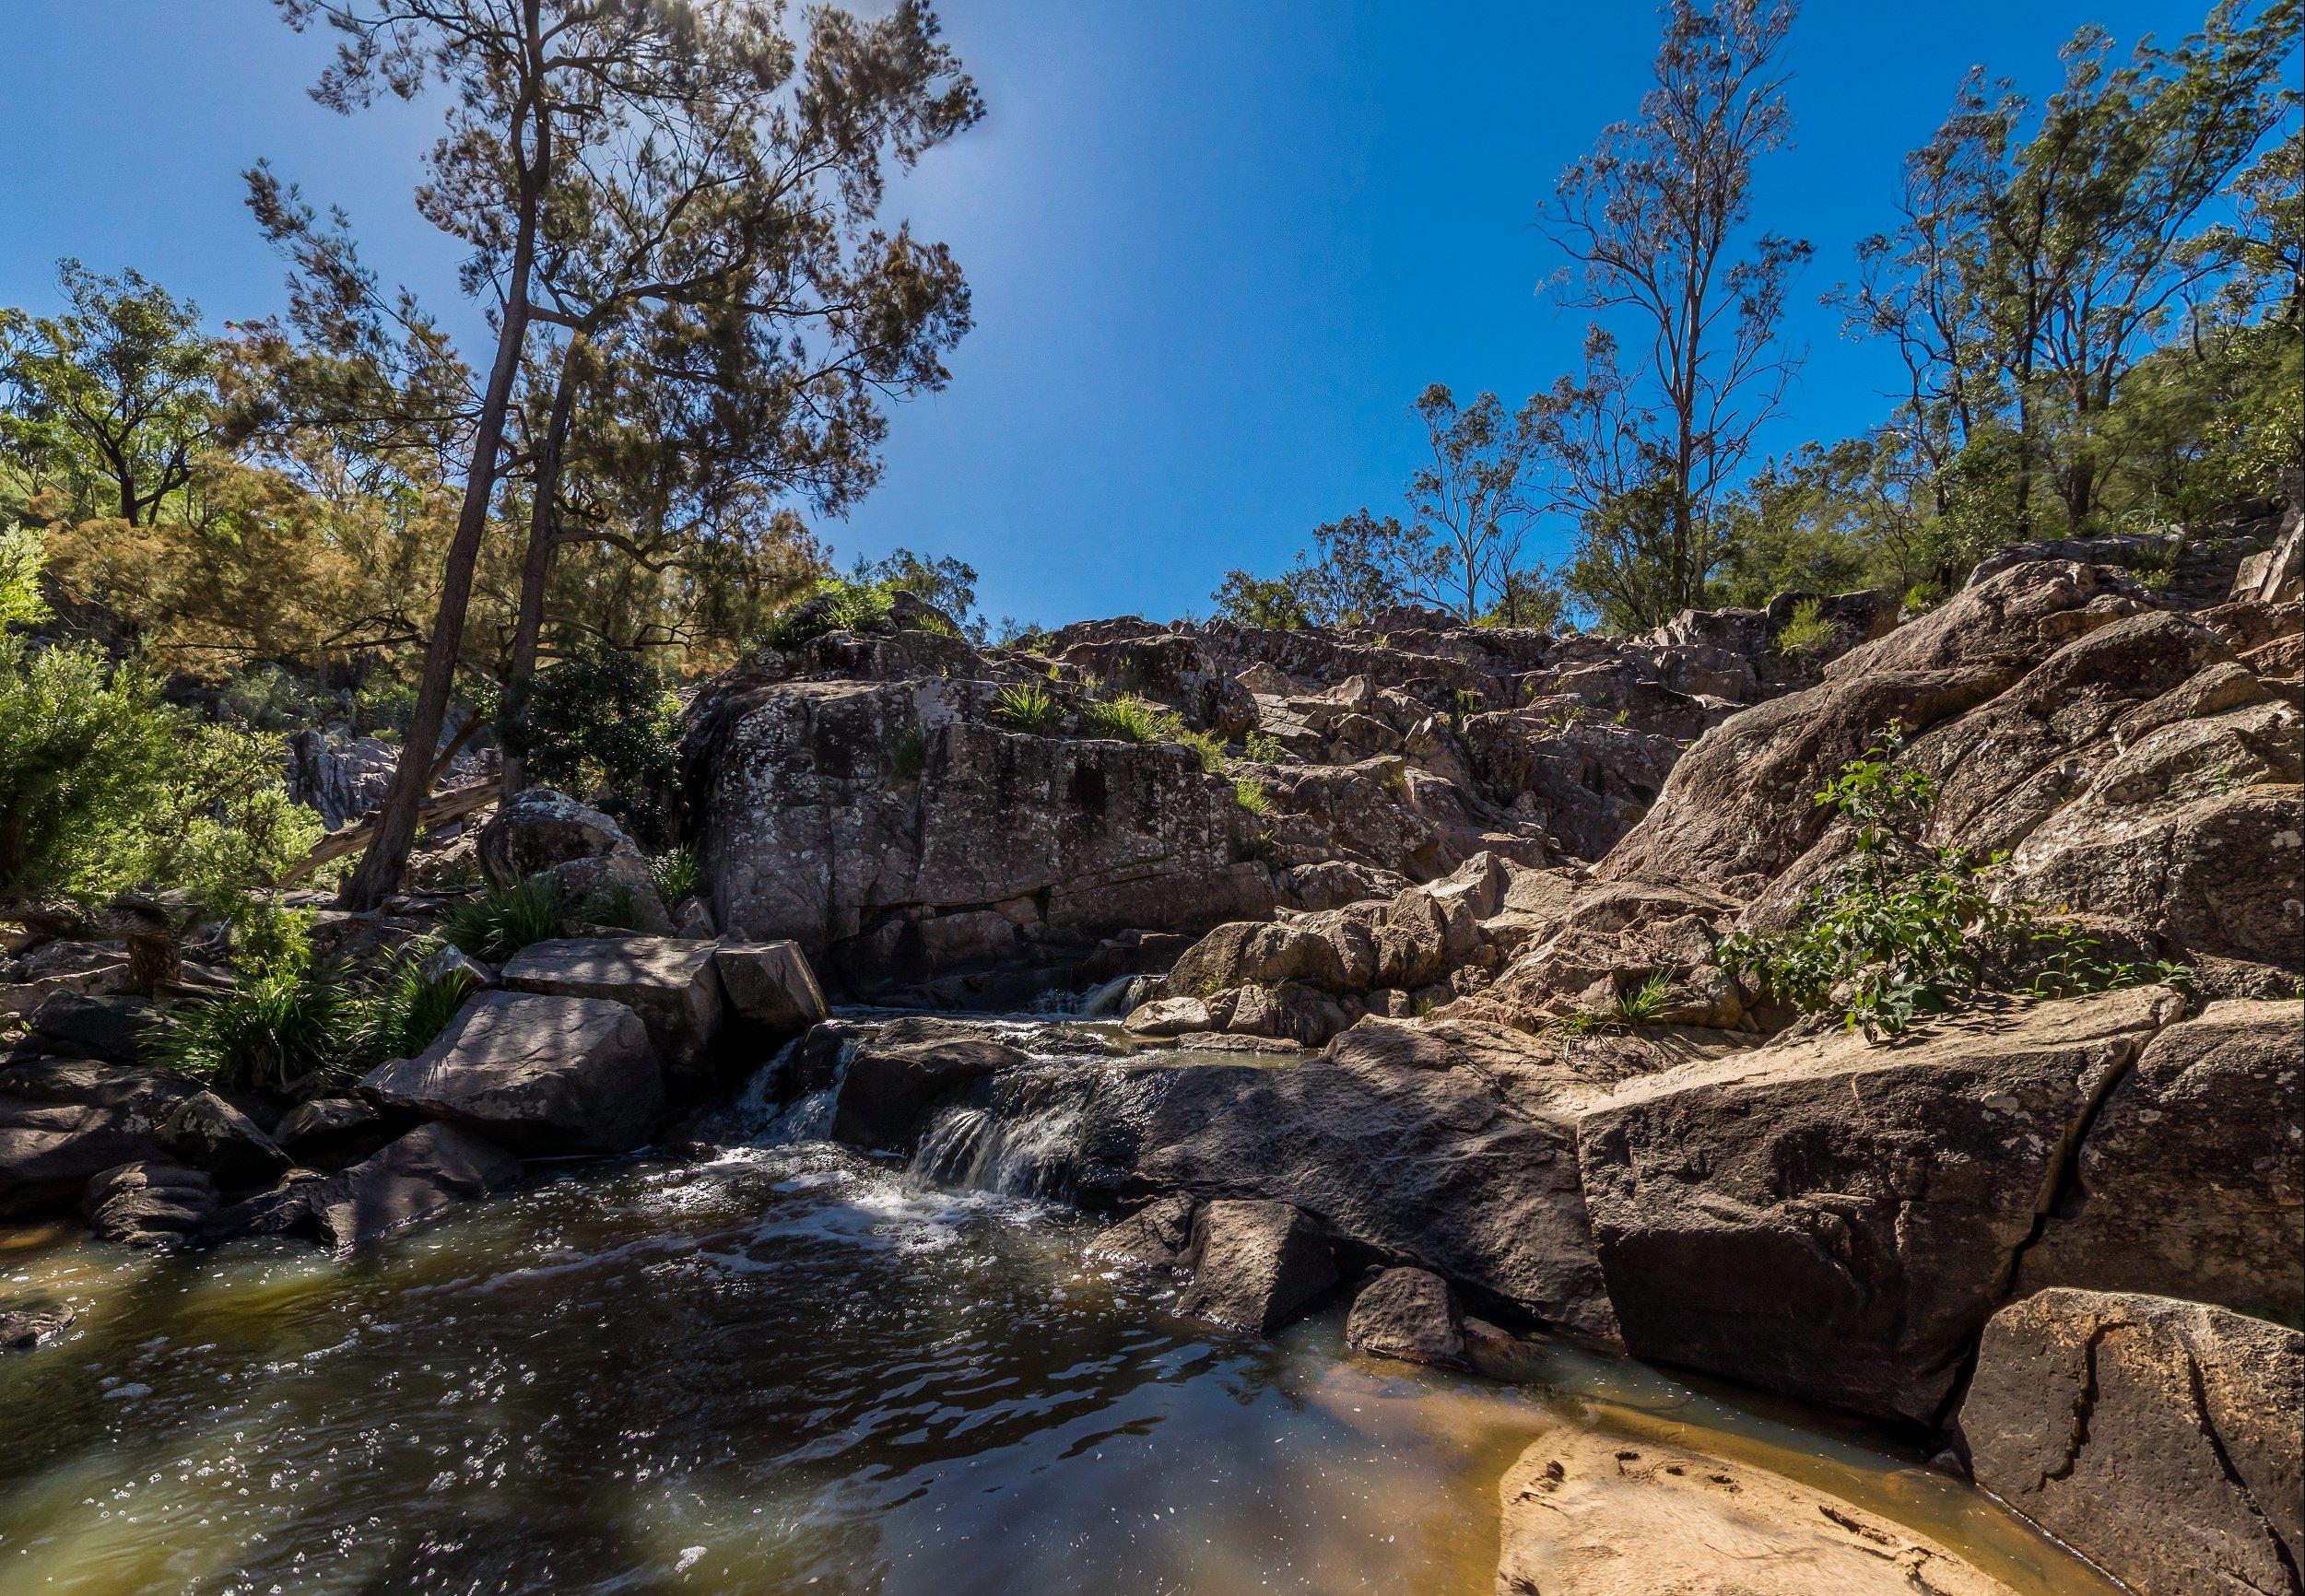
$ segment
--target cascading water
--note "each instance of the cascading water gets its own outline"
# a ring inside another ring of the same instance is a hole
[[[1076,1063],[1027,1071],[997,1084],[979,1100],[958,1100],[941,1109],[923,1134],[910,1167],[914,1178],[935,1184],[962,1186],[1025,1197],[1061,1200],[1070,1197],[1073,1176],[1084,1154],[1092,1104],[1100,1090],[1119,1084],[1121,1072],[1109,1066],[1085,1066]]]

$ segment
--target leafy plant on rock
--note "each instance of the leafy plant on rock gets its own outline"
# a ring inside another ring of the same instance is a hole
[[[508,886],[497,888],[458,905],[441,921],[440,936],[469,956],[489,963],[500,963],[528,945],[566,936],[570,917],[561,893],[553,882],[544,877],[533,877]]]
[[[1791,658],[1803,661],[1811,660],[1834,645],[1840,635],[1839,625],[1823,616],[1821,601],[1807,598],[1796,604],[1790,617],[1776,634],[1775,646],[1780,652]]]
[[[1015,683],[1002,687],[995,695],[989,711],[994,720],[1010,728],[1033,734],[1047,734],[1062,721],[1064,710],[1057,700],[1037,683]]]

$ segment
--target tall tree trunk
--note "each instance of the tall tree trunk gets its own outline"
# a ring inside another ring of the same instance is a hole
[[[479,416],[459,519],[444,566],[442,590],[430,635],[411,726],[377,818],[377,836],[339,895],[345,908],[375,909],[396,887],[414,840],[422,803],[429,790],[454,681],[477,554],[486,530],[507,413],[518,372],[529,319],[528,294],[539,182],[525,195],[508,281],[500,341]]]
[[[535,675],[547,582],[557,539],[557,487],[571,418],[578,358],[586,337],[581,333],[572,334],[562,353],[547,428],[537,453],[528,544],[523,569],[518,613],[504,690],[504,701],[516,706],[526,693]],[[508,748],[503,755],[501,791],[507,801],[523,786],[523,761]]]

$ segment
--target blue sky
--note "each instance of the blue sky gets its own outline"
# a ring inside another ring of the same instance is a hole
[[[978,326],[954,356],[952,386],[898,412],[882,487],[846,520],[818,529],[843,557],[902,545],[974,563],[984,609],[1046,623],[1132,611],[1158,618],[1199,610],[1227,568],[1277,569],[1320,523],[1364,503],[1392,509],[1418,446],[1407,403],[1429,381],[1519,398],[1575,366],[1582,322],[1552,311],[1535,291],[1554,264],[1531,221],[1558,170],[1640,97],[1658,26],[1649,4],[1322,0],[945,0],[946,27],[990,107],[985,123],[932,158],[897,198],[918,229],[951,242],[973,284]],[[0,52],[0,303],[51,306],[54,259],[75,253],[103,272],[130,265],[197,299],[212,321],[269,313],[281,304],[280,272],[242,208],[239,171],[265,155],[317,200],[348,207],[372,264],[444,307],[454,297],[454,250],[415,215],[410,195],[438,109],[393,103],[349,120],[321,110],[304,95],[325,46],[288,30],[266,0],[0,0],[7,43]],[[1817,246],[1797,297],[1793,330],[1812,353],[1770,448],[1857,430],[1884,409],[1888,351],[1845,341],[1817,296],[1848,273],[1852,241],[1888,223],[1900,155],[1935,128],[1966,68],[1980,63],[2037,89],[2054,83],[2057,46],[2083,21],[2172,39],[2197,25],[2205,3],[2024,4],[2022,0],[1809,0],[1790,51],[1797,145],[1759,178],[1758,219]]]

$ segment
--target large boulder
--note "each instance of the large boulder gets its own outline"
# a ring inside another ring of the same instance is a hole
[[[209,1174],[226,1188],[253,1186],[275,1179],[289,1167],[289,1156],[276,1141],[242,1111],[212,1091],[200,1091],[176,1105],[157,1126],[156,1139],[171,1155]]]
[[[941,1097],[976,1080],[1024,1062],[1024,1053],[969,1027],[923,1018],[892,1021],[876,1037],[857,1043],[842,1076],[836,1101],[833,1136],[841,1142],[874,1150],[909,1153],[917,1140],[926,1110]]]
[[[2305,1334],[2212,1307],[2153,1297],[2053,1288],[2004,1308],[1986,1327],[1958,1425],[1977,1482],[2145,1596],[2295,1595],[2305,1555]]]
[[[621,1003],[595,999],[492,991],[474,998],[433,1043],[416,1059],[387,1061],[360,1082],[361,1092],[381,1106],[458,1123],[526,1156],[619,1152],[640,1145],[652,1134],[663,1111],[664,1089],[656,1056],[640,1015]]]
[[[1929,1537],[1782,1475],[1646,1439],[1629,1440],[1584,1430],[1558,1429],[1527,1449],[1501,1483],[1502,1550],[1496,1588],[1501,1596],[2013,1596],[2007,1588]]]
[[[515,955],[501,969],[500,980],[506,990],[562,997],[608,1000],[639,1015],[663,1065],[677,1083],[700,1083],[709,1076],[711,1053],[720,1038],[726,1008],[717,943],[658,936],[562,939],[532,945]]]
[[[2159,1032],[2112,1090],[2090,1123],[2070,1180],[2023,1261],[2017,1284],[2020,1293],[2058,1285],[2117,1291],[2166,1291],[2298,1322],[2305,1320],[2305,1019],[2296,1000],[2213,1003],[2199,1017]]]
[[[491,883],[501,887],[573,862],[607,858],[619,853],[638,856],[637,847],[612,817],[559,792],[547,788],[528,788],[507,801],[482,828],[477,839],[477,853],[483,870]]]
[[[1977,1332],[2000,1303],[2040,1216],[2050,1207],[2088,1117],[2181,1002],[2163,989],[2134,989],[2096,997],[1971,1014],[1890,1049],[1834,1030],[1624,1082],[1582,1115],[1576,1131],[1582,1189],[1600,1271],[1627,1347],[1639,1357],[1700,1369],[1886,1419],[1933,1425],[1958,1382]]]
[[[1463,1366],[1466,1357],[1461,1311],[1447,1283],[1429,1272],[1409,1267],[1386,1269],[1362,1286],[1354,1299],[1346,1329],[1347,1344],[1361,1351],[1405,1361],[1445,1367]]]
[[[44,1050],[62,1056],[97,1059],[133,1067],[145,1063],[144,1048],[157,1019],[151,1003],[128,996],[88,995],[70,991],[57,991],[41,1002],[31,1015],[30,1027]]]
[[[1270,1335],[1336,1281],[1336,1272],[1331,1250],[1304,1215],[1287,1203],[1266,1201],[1218,1200],[1203,1204],[1194,1215],[1187,1264],[1193,1276],[1177,1304],[1182,1311],[1232,1328]]]
[[[429,1124],[408,1132],[368,1158],[325,1179],[289,1188],[283,1219],[265,1227],[278,1229],[315,1228],[322,1240],[340,1255],[361,1250],[385,1237],[438,1216],[459,1203],[503,1188],[521,1178],[520,1160],[488,1141],[452,1124]]]
[[[715,949],[714,961],[727,1002],[737,1019],[759,1035],[777,1037],[806,1029],[829,1018],[829,1008],[804,952],[792,940],[763,943],[723,943]]]
[[[165,1161],[148,1160],[125,1164],[99,1173],[88,1182],[80,1206],[92,1232],[100,1239],[165,1251],[194,1242],[218,1206],[217,1182],[206,1172]]]

